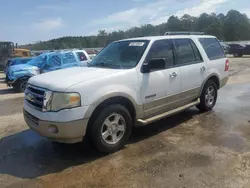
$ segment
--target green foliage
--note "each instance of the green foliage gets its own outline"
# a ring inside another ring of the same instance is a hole
[[[21,47],[27,48],[33,50],[49,50],[56,49],[79,48],[83,48],[102,47],[113,41],[120,40],[120,39],[136,37],[145,36],[150,36],[163,35],[167,31],[202,31],[208,34],[217,36],[221,40],[231,41],[242,40],[250,40],[250,23],[249,19],[246,15],[239,12],[235,10],[230,10],[226,15],[222,14],[215,15],[214,13],[210,14],[203,13],[198,17],[194,17],[187,14],[184,15],[180,18],[173,16],[169,17],[166,23],[154,26],[149,24],[138,27],[133,27],[125,31],[115,31],[108,33],[104,30],[100,30],[96,36],[92,36],[64,37],[47,41],[40,41],[33,44],[25,45]]]

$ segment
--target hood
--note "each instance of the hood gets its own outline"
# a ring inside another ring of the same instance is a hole
[[[71,68],[63,69],[46,73],[33,77],[29,79],[29,84],[40,87],[52,90],[53,91],[58,91],[63,92],[69,87],[78,83],[84,82],[100,77],[104,76],[108,76],[112,74],[117,73],[122,71],[122,69],[108,69],[89,67],[73,67]]]
[[[21,64],[19,65],[14,65],[9,67],[9,70],[14,72],[15,71],[24,70],[39,69],[38,67],[31,65],[25,64]]]

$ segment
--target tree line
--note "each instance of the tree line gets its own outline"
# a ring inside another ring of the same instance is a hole
[[[54,39],[47,41],[41,41],[31,44],[24,45],[20,47],[27,48],[33,50],[51,50],[56,49],[79,48],[83,48],[102,47],[113,41],[127,38],[145,36],[151,36],[162,35],[168,31],[199,31],[204,32],[207,34],[216,36],[219,40],[227,41],[250,40],[250,21],[246,14],[241,13],[235,10],[231,10],[225,15],[221,13],[217,14],[213,13],[209,14],[204,13],[197,17],[191,16],[186,14],[181,17],[171,16],[166,22],[156,26],[149,24],[143,25],[139,27],[133,27],[125,31],[114,31],[109,33],[104,30],[100,30],[97,35],[89,36],[70,36]]]

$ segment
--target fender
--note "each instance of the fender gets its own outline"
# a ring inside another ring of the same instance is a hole
[[[129,100],[133,105],[136,113],[136,117],[137,119],[141,117],[143,117],[143,109],[142,105],[138,105],[132,96],[129,95],[125,93],[120,92],[116,91],[118,92],[114,92],[108,93],[100,98],[94,101],[90,106],[86,112],[84,118],[89,118],[97,107],[103,102],[108,99],[112,98],[113,97],[123,97]]]
[[[17,83],[19,80],[24,79],[29,79],[31,77],[29,76],[24,76],[20,77],[14,81],[16,82],[13,83],[13,85]]]
[[[200,96],[203,90],[205,83],[213,76],[217,77],[218,81],[219,81],[219,85],[218,90],[220,87],[220,82],[219,75],[217,73],[213,73],[209,75],[208,75],[206,79],[202,82],[201,89],[199,95]]]

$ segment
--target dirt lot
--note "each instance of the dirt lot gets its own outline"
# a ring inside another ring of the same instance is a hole
[[[50,141],[42,138],[27,128],[22,117],[22,108],[23,94],[15,94],[12,89],[5,88],[4,75],[0,73],[0,187],[16,187],[31,188],[42,187],[49,188],[62,187],[66,188],[87,187],[155,187],[194,188],[207,187],[246,188],[250,187],[250,57],[230,58],[230,72],[231,76],[227,85],[219,91],[219,96],[217,104],[213,111],[201,114],[194,108],[143,128],[136,129],[133,134],[130,143],[122,150],[113,154],[104,156],[97,153],[88,143],[65,146],[53,146]]]

